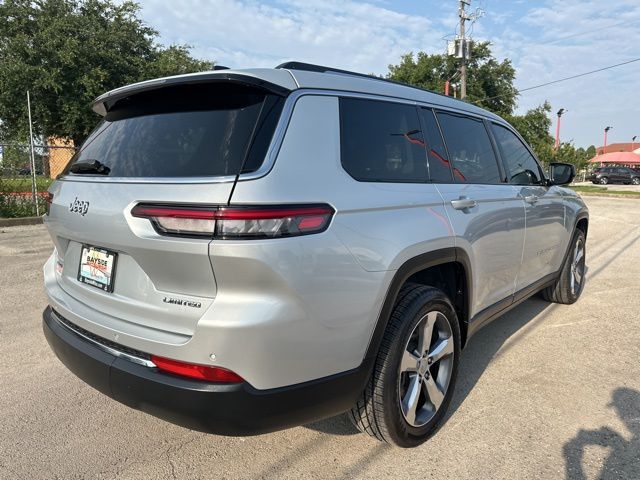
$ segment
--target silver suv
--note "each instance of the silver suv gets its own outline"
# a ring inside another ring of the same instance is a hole
[[[257,434],[307,423],[348,411],[359,429],[383,441],[405,447],[421,444],[442,420],[452,396],[462,348],[479,328],[540,290],[550,302],[574,303],[583,289],[588,212],[580,197],[562,186],[573,180],[572,166],[553,163],[547,177],[520,135],[502,118],[472,105],[420,89],[345,71],[294,62],[273,69],[221,70],[148,81],[120,88],[98,97],[92,107],[103,119],[50,191],[50,213],[44,218],[56,248],[43,269],[48,302],[43,325],[46,338],[61,361],[85,382],[122,403],[188,428],[225,435]]]

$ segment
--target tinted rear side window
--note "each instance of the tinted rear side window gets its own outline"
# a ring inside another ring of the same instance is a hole
[[[483,122],[477,119],[448,113],[438,112],[437,116],[439,120],[452,164],[455,182],[466,183],[493,184],[501,182],[500,174],[493,147]]]
[[[340,98],[341,149],[341,158],[344,169],[356,180],[368,182],[427,182],[427,164],[423,138],[417,112],[414,106],[387,102],[348,98]]]
[[[230,84],[182,85],[139,94],[118,102],[105,118],[102,125],[94,131],[70,164],[97,161],[106,166],[106,175],[114,177],[180,177],[237,175],[247,154],[243,172],[255,171],[262,164],[282,108],[283,98],[254,89]]]

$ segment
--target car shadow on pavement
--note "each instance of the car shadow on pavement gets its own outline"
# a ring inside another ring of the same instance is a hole
[[[360,433],[349,418],[348,413],[343,413],[343,414],[323,420],[308,424],[304,426],[305,428],[332,435],[352,435]]]
[[[456,389],[446,417],[445,422],[453,415],[476,384],[491,361],[502,347],[504,343],[517,333],[520,337],[526,335],[527,331],[547,316],[546,309],[554,309],[553,305],[537,297],[532,297],[483,328],[473,336],[462,353]],[[359,433],[345,413],[338,416],[305,425],[306,428],[333,435],[351,435]],[[535,319],[535,323],[530,322]]]
[[[611,478],[632,479],[640,478],[640,392],[630,388],[623,387],[615,390],[612,395],[612,401],[608,406],[614,408],[631,435],[629,441],[625,436],[606,426],[596,430],[580,430],[577,435],[564,445],[563,452],[565,459],[565,470],[567,479],[580,480],[587,478],[583,466],[583,459],[586,446],[597,446],[609,449],[609,453],[597,478],[607,479]]]

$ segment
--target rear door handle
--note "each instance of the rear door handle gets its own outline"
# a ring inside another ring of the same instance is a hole
[[[477,206],[477,201],[476,201],[472,199],[462,197],[456,200],[453,200],[450,202],[453,208],[457,210],[463,210],[472,208],[476,206]]]
[[[524,201],[530,204],[534,204],[538,201],[539,197],[535,195],[526,195],[528,196],[523,196]]]

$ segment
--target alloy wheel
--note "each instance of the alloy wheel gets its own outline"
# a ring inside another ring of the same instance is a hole
[[[570,286],[572,295],[576,295],[579,292],[584,278],[585,264],[585,248],[583,239],[579,238],[575,246],[573,258],[571,265]]]
[[[454,339],[449,321],[441,311],[431,311],[422,317],[415,327],[408,340],[403,353],[400,365],[399,384],[398,392],[402,413],[408,424],[414,427],[422,427],[433,418],[441,406],[449,386],[453,369],[454,351]]]

